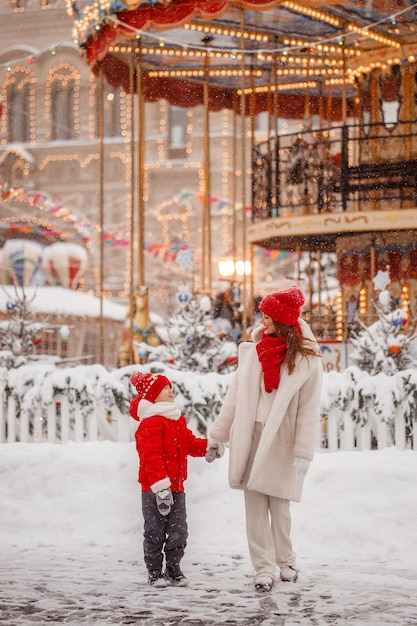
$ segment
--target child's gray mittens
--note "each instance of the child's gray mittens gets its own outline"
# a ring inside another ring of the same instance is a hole
[[[164,489],[155,493],[156,498],[156,502],[159,513],[164,516],[168,515],[171,509],[173,502],[174,502],[172,493],[170,489]]]
[[[207,449],[205,457],[207,462],[212,463],[216,458],[221,458],[224,454],[224,445],[223,443],[209,437],[208,442]]]

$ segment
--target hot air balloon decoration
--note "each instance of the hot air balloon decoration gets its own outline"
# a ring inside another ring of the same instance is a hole
[[[80,245],[69,243],[57,242],[47,247],[44,252],[42,268],[51,283],[56,286],[60,286],[71,289],[76,288],[79,280],[86,266],[87,262],[88,254],[85,248]]]
[[[43,246],[35,241],[23,239],[8,239],[5,243],[1,251],[1,264],[3,268],[3,283],[23,287],[35,284],[38,284],[40,268],[42,263],[43,250]]]

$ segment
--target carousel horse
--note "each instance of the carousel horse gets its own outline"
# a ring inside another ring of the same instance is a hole
[[[146,362],[147,358],[147,354],[143,354],[139,349],[140,344],[147,344],[153,347],[160,345],[161,342],[151,321],[149,312],[148,289],[142,286],[139,290],[135,291],[132,297],[130,305],[126,314],[126,318],[125,327],[123,333],[123,342],[119,352],[119,367],[131,364],[138,364]]]

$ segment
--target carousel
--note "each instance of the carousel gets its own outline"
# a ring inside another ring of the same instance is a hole
[[[293,252],[298,260],[309,254],[310,279],[308,317],[319,338],[342,341],[348,337],[349,319],[358,313],[366,324],[374,320],[375,278],[380,270],[388,273],[393,297],[415,318],[417,311],[417,215],[416,211],[417,119],[417,5],[409,0],[331,1],[281,0],[72,0],[67,7],[73,18],[75,38],[101,85],[106,81],[114,87],[121,87],[135,99],[131,120],[132,154],[136,167],[132,176],[132,232],[139,244],[132,253],[131,297],[137,285],[145,285],[143,254],[146,211],[142,187],[146,139],[145,103],[163,99],[182,108],[203,105],[205,113],[204,177],[201,280],[202,290],[211,295],[213,266],[210,213],[210,112],[226,109],[233,111],[235,130],[233,168],[236,174],[232,200],[243,206],[238,232],[234,226],[236,249],[241,245],[244,260],[253,260],[255,248]],[[336,257],[339,290],[328,302],[321,302],[323,256],[329,254]],[[247,309],[243,324],[251,323],[254,290],[253,277],[243,275],[242,300]],[[254,121],[261,112],[267,117],[268,139],[259,144],[255,142]],[[282,134],[279,122],[283,119],[300,120],[296,134]]]

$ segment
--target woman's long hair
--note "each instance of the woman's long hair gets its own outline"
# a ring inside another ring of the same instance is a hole
[[[295,326],[285,325],[274,320],[274,326],[277,335],[284,337],[287,342],[287,349],[285,363],[289,374],[293,374],[295,367],[295,360],[297,355],[300,354],[304,357],[313,356],[321,357],[316,345],[310,338],[304,336],[298,332]]]

